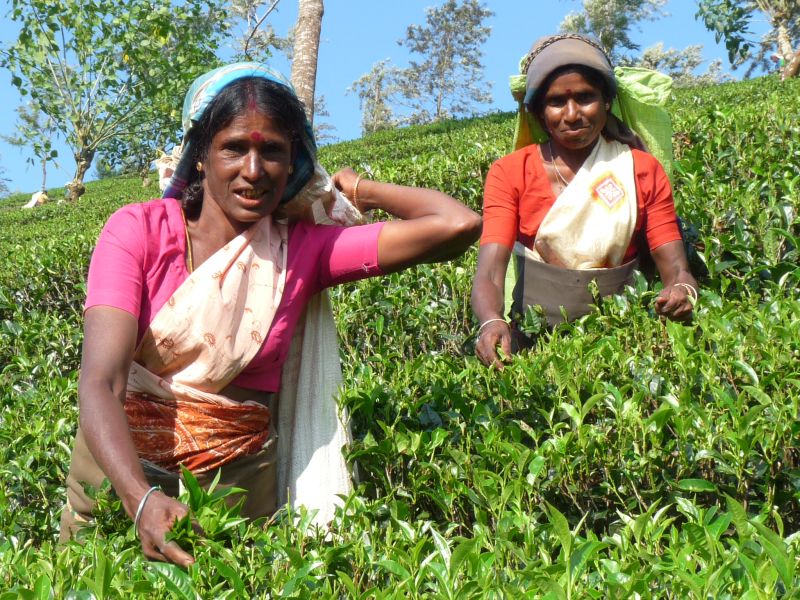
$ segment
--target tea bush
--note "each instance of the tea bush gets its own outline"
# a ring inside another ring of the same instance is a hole
[[[800,465],[798,402],[800,395],[800,308],[798,252],[800,192],[800,82],[772,78],[678,91],[671,105],[675,132],[674,193],[703,289],[693,324],[664,323],[653,315],[652,301],[660,286],[642,280],[583,319],[539,336],[535,346],[500,372],[483,368],[472,356],[473,322],[467,301],[478,249],[446,265],[424,265],[403,273],[341,287],[333,292],[346,382],[340,400],[350,411],[356,441],[346,454],[361,480],[327,533],[311,527],[309,514],[282,511],[268,523],[242,521],[218,496],[189,485],[192,507],[211,536],[202,539],[183,526],[175,534],[199,559],[189,570],[144,561],[131,528],[111,496],[101,494],[102,518],[81,544],[54,547],[74,426],[86,265],[99,228],[115,207],[156,195],[136,180],[107,180],[90,184],[81,203],[21,211],[22,196],[0,203],[0,543],[0,598],[211,597],[495,598],[518,597],[772,598],[799,595]],[[438,188],[479,209],[483,179],[491,163],[508,151],[514,123],[511,113],[387,132],[322,149],[322,161],[330,172],[347,164],[383,180]]]

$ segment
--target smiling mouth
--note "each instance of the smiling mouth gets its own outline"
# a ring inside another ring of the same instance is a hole
[[[260,189],[249,189],[247,190],[240,190],[236,192],[237,195],[245,199],[250,200],[257,200],[262,198],[267,195],[267,190]]]

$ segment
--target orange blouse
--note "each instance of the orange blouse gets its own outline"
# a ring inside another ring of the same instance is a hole
[[[538,145],[532,144],[496,160],[490,169],[485,182],[483,216],[483,231],[480,244],[498,243],[511,249],[516,240],[531,249],[540,224],[556,200],[546,173]],[[670,183],[660,163],[651,154],[633,149],[634,173],[637,191],[638,213],[633,239],[625,255],[625,261],[631,260],[642,251],[652,250],[666,243],[681,240]]]

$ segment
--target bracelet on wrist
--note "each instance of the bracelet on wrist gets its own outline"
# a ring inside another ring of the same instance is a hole
[[[480,325],[476,334],[476,338],[480,337],[483,330],[488,324],[495,322],[502,322],[506,324],[506,326],[510,327],[507,321],[503,318],[492,318],[487,320]]]
[[[358,187],[361,181],[365,178],[363,174],[358,174],[352,190],[352,202],[353,204],[359,212],[363,213],[365,212],[359,204],[358,191]]]
[[[134,521],[134,530],[138,536],[138,528],[139,524],[145,505],[151,494],[162,489],[160,486],[156,485],[151,487],[143,496],[139,503],[135,516]]]
[[[683,287],[687,292],[687,293],[691,299],[692,303],[696,303],[698,299],[699,295],[698,291],[695,287],[688,283],[683,282],[673,283],[673,287],[678,286]]]

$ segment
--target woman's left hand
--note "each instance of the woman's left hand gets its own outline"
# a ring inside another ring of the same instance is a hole
[[[331,179],[336,188],[348,198],[352,202],[357,199],[354,194],[356,182],[358,181],[359,177],[357,173],[351,168],[346,168],[334,173],[331,177]]]
[[[655,310],[657,314],[672,320],[684,322],[692,318],[694,298],[687,285],[678,284],[674,284],[664,288],[656,299],[655,304]]]
[[[683,242],[678,240],[661,245],[650,252],[664,284],[664,288],[655,301],[655,312],[661,316],[677,321],[686,321],[691,320],[694,302],[697,298],[698,285],[689,269]]]
[[[440,191],[381,182],[360,175],[348,167],[332,175],[333,184],[347,196],[362,213],[374,209],[380,209],[397,218],[385,223],[378,237],[378,262],[384,273],[394,272],[424,262],[436,262],[457,257],[480,236],[482,222],[480,216],[450,196]]]

